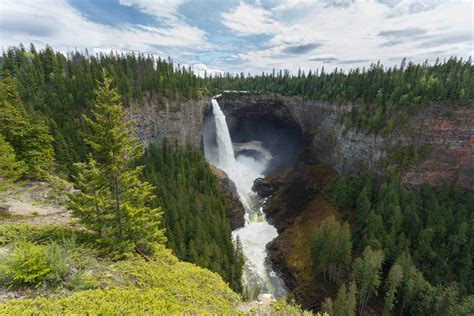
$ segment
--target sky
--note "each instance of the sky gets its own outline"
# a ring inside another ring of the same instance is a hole
[[[176,63],[193,66],[196,71],[212,73],[225,71],[257,74],[275,69],[288,69],[293,72],[323,67],[327,70],[363,67],[380,60],[386,67],[399,64],[404,57],[415,62],[434,61],[437,57],[441,59],[454,55],[466,58],[473,54],[473,15],[474,7],[473,0],[249,0],[37,0],[0,0],[0,44],[4,51],[10,46],[23,43],[27,48],[30,42],[40,49],[47,44],[59,51],[86,50],[92,53],[116,51],[121,52],[139,52],[164,57],[170,56]]]

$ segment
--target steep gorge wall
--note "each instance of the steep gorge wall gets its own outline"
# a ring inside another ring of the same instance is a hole
[[[159,144],[166,138],[170,143],[178,146],[182,146],[189,143],[196,148],[202,148],[202,142],[204,114],[211,102],[209,97],[204,97],[197,100],[173,101],[146,100],[141,104],[137,104],[129,108],[128,112],[127,119],[135,121],[136,131],[136,136],[141,140],[146,147],[151,144]],[[244,226],[244,217],[245,211],[243,206],[238,197],[235,185],[228,177],[226,173],[217,168],[210,166],[211,170],[218,180],[218,189],[222,194],[226,201],[229,208],[229,212],[228,216],[232,229]]]
[[[395,157],[409,146],[415,148],[419,157],[401,171],[403,182],[414,187],[426,181],[437,186],[444,181],[468,189],[474,188],[474,105],[468,105],[463,107],[445,106],[441,104],[427,106],[415,114],[410,115],[406,124],[401,124],[388,135],[365,134],[353,128],[347,130],[339,120],[341,112],[350,112],[354,104],[338,105],[326,102],[307,100],[301,97],[289,97],[273,94],[224,93],[218,100],[226,115],[242,118],[255,117],[279,121],[283,124],[296,125],[301,129],[307,152],[313,157],[331,166],[341,174],[351,174],[364,167],[376,172],[399,167]]]
[[[136,136],[140,138],[146,147],[150,144],[160,144],[165,138],[172,144],[183,145],[190,143],[197,148],[201,148],[202,139],[203,121],[205,108],[210,104],[210,98],[203,97],[197,100],[178,101],[149,99],[140,104],[133,105],[129,108],[127,118],[135,121],[137,131]]]
[[[428,106],[409,117],[407,123],[399,126],[388,135],[365,134],[354,129],[347,129],[339,122],[340,112],[349,112],[354,104],[348,104],[343,106],[294,96],[290,97],[270,94],[224,93],[218,100],[226,115],[236,118],[247,118],[277,121],[284,125],[298,127],[301,131],[305,145],[306,153],[329,165],[342,174],[353,174],[362,167],[366,167],[375,172],[396,167],[396,161],[392,158],[409,146],[413,146],[418,152],[425,148],[429,151],[401,171],[402,179],[408,185],[416,186],[426,181],[436,186],[445,181],[469,189],[474,188],[474,104],[461,107],[446,107],[441,104]],[[147,145],[151,143],[159,143],[166,137],[170,142],[180,145],[190,143],[197,148],[202,147],[203,122],[205,111],[210,107],[210,97],[204,97],[197,100],[159,102],[155,100],[150,100],[130,108],[128,117],[135,120],[137,124],[137,136]]]

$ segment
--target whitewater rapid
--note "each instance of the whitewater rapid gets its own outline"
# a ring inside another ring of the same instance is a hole
[[[245,258],[245,263],[243,277],[243,283],[251,296],[257,295],[261,293],[269,293],[276,297],[284,296],[285,292],[282,280],[276,275],[265,261],[267,254],[266,245],[278,236],[276,228],[269,224],[262,210],[263,202],[251,188],[255,179],[262,177],[264,172],[268,165],[271,155],[264,155],[259,159],[243,155],[235,156],[232,142],[224,114],[220,108],[217,100],[213,97],[212,106],[216,131],[216,148],[211,148],[211,144],[204,143],[206,159],[210,162],[226,172],[230,179],[235,183],[239,197],[246,211],[244,227],[234,230],[233,237],[240,240]],[[261,146],[260,142],[252,142],[252,146]],[[262,146],[261,151],[267,152]]]

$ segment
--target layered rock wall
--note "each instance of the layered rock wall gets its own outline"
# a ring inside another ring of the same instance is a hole
[[[203,121],[205,108],[210,104],[210,98],[204,97],[197,100],[176,101],[151,99],[145,100],[142,104],[132,105],[129,109],[127,118],[135,121],[137,131],[136,136],[140,138],[146,147],[150,144],[159,144],[166,138],[171,144],[184,145],[188,143],[192,144],[195,148],[201,148],[202,140]]]
[[[281,123],[300,127],[306,147],[313,157],[331,166],[341,174],[352,174],[364,167],[376,172],[400,167],[394,157],[401,157],[399,153],[411,145],[417,153],[415,159],[401,170],[402,178],[407,185],[416,186],[424,182],[438,185],[445,181],[471,190],[474,186],[474,105],[458,107],[439,104],[427,106],[415,114],[409,116],[406,123],[400,124],[388,135],[367,134],[353,128],[347,129],[340,121],[340,112],[349,112],[355,104],[338,105],[332,103],[310,100],[299,97],[289,97],[273,94],[226,93],[218,100],[227,115],[242,118],[249,117],[280,121]]]
[[[444,181],[469,189],[474,188],[474,105],[458,107],[439,104],[427,106],[415,114],[409,115],[406,123],[398,126],[388,135],[367,134],[353,129],[346,129],[340,121],[340,112],[349,112],[354,104],[338,105],[326,102],[309,100],[296,96],[290,97],[272,94],[224,93],[218,100],[226,115],[238,118],[247,118],[278,121],[282,124],[300,129],[305,145],[305,153],[309,153],[315,158],[331,166],[341,174],[352,174],[364,167],[376,172],[396,168],[397,161],[392,158],[409,146],[415,148],[418,157],[401,171],[403,181],[408,185],[417,186],[425,181],[438,186]],[[190,143],[197,148],[201,148],[202,141],[204,112],[210,107],[210,97],[204,97],[198,100],[176,101],[166,101],[150,100],[130,108],[128,117],[136,121],[137,127],[137,136],[143,140],[145,146],[151,143],[160,143],[165,137],[172,143],[180,145]]]
[[[130,107],[128,113],[127,118],[135,121],[136,129],[136,135],[143,143],[146,147],[151,144],[159,144],[166,138],[170,143],[179,146],[185,145],[189,143],[196,148],[202,148],[202,143],[204,112],[210,103],[210,98],[202,98],[198,100],[190,100],[183,102],[170,101],[148,100],[141,104]],[[211,166],[211,170],[218,180],[218,189],[225,199],[229,208],[229,212],[228,216],[232,229],[235,229],[243,226],[245,221],[244,218],[245,210],[238,197],[234,183],[228,177],[226,173],[221,170]]]

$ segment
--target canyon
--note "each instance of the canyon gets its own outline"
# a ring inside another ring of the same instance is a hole
[[[469,190],[474,189],[474,109],[472,105],[457,107],[440,104],[429,105],[411,114],[404,122],[401,117],[390,132],[366,133],[355,128],[347,128],[340,118],[361,105],[354,103],[338,104],[315,100],[307,100],[302,97],[240,92],[226,92],[216,98],[226,118],[236,153],[240,151],[250,156],[261,155],[248,145],[235,145],[255,139],[265,145],[272,157],[269,168],[263,173],[265,177],[256,181],[253,188],[263,198],[270,197],[263,207],[269,222],[277,228],[279,236],[267,245],[267,261],[281,277],[293,296],[306,309],[317,309],[313,302],[321,301],[328,296],[334,296],[337,289],[314,286],[318,282],[304,271],[311,268],[307,241],[300,244],[295,240],[308,233],[330,214],[339,217],[338,211],[318,195],[318,190],[336,175],[354,175],[363,170],[379,173],[392,170],[400,173],[403,183],[409,187],[416,187],[425,182],[437,187],[445,182]],[[202,97],[194,101],[159,103],[151,101],[130,108],[129,117],[137,122],[137,135],[145,145],[160,142],[165,138],[177,146],[189,144],[204,151],[205,126],[212,110],[210,97]],[[233,230],[244,227],[245,209],[240,200],[235,186],[224,171],[212,165],[211,168],[219,183],[219,189],[224,195],[230,208],[229,219]],[[400,164],[408,148],[415,153],[408,164]]]
[[[426,147],[425,153],[421,155],[411,164],[400,171],[405,185],[416,186],[424,182],[437,186],[445,181],[466,189],[474,188],[474,105],[459,107],[436,104],[428,105],[410,116],[406,122],[398,125],[388,135],[363,133],[354,128],[347,129],[340,120],[341,115],[360,105],[351,103],[342,105],[314,100],[307,100],[298,96],[285,96],[274,94],[257,94],[230,92],[223,94],[217,99],[228,119],[232,136],[234,121],[244,121],[248,120],[272,122],[284,129],[292,130],[302,141],[304,154],[328,165],[341,174],[354,174],[363,167],[375,172],[397,168],[394,153],[410,146],[420,152]],[[197,148],[203,148],[203,124],[206,114],[211,109],[211,97],[202,97],[197,100],[177,101],[166,101],[164,106],[153,100],[130,107],[128,117],[137,123],[137,135],[145,144],[158,143],[167,138],[172,144],[181,145],[188,143]]]

